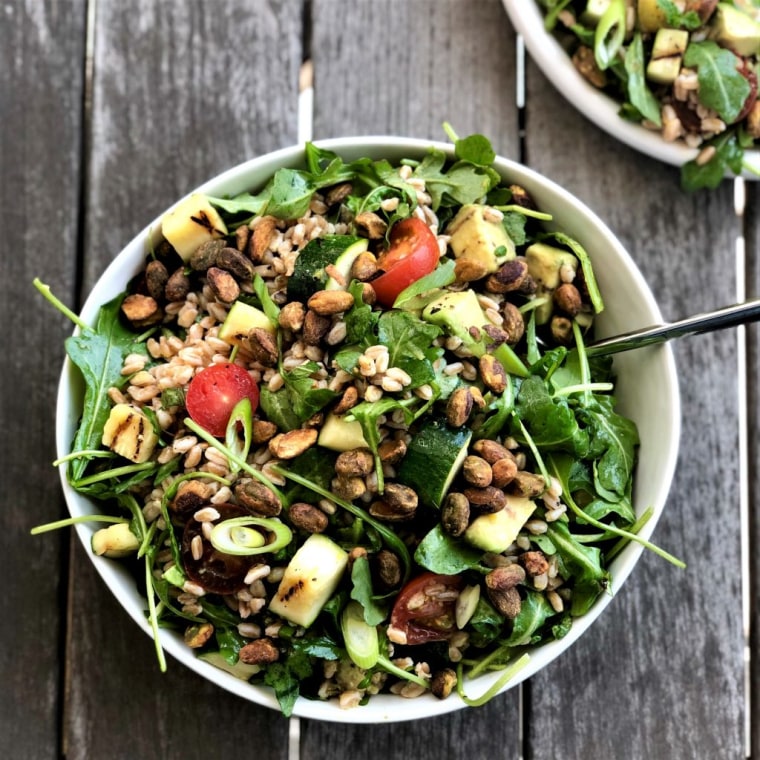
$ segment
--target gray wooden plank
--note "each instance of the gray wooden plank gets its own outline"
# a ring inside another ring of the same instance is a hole
[[[742,757],[743,703],[737,445],[736,333],[723,333],[683,340],[674,346],[682,394],[683,428],[679,461],[667,508],[653,539],[685,560],[689,566],[683,572],[646,553],[626,586],[597,624],[562,658],[531,681],[528,757]],[[660,164],[621,145],[581,117],[532,65],[528,67],[527,150],[531,165],[577,193],[615,231],[639,265],[657,297],[666,318],[677,318],[732,302],[735,293],[734,238],[739,229],[734,216],[730,181],[716,191],[685,195],[679,189],[678,170]]]
[[[760,637],[760,588],[756,581],[760,568],[760,558],[756,549],[760,544],[760,525],[757,494],[760,483],[760,473],[757,466],[760,456],[760,388],[757,381],[760,376],[760,330],[756,324],[746,328],[748,395],[747,433],[748,437],[748,461],[749,573],[745,581],[748,590],[749,610],[749,652],[751,657],[749,670],[750,732],[751,747],[755,754],[760,746]],[[760,298],[760,259],[758,253],[760,242],[760,187],[755,183],[747,186],[747,201],[745,213],[745,238],[747,267],[746,292],[748,298]]]
[[[50,758],[59,757],[63,620],[61,614],[65,583],[66,535],[61,533],[30,537],[30,527],[62,517],[64,510],[57,474],[50,464],[54,458],[55,393],[63,354],[63,340],[71,326],[35,292],[30,281],[37,275],[63,300],[70,303],[74,293],[80,171],[81,104],[83,95],[84,0],[64,3],[13,0],[0,6],[0,111],[4,128],[0,129],[0,198],[4,211],[3,251],[0,257],[0,315],[8,328],[4,337],[4,360],[0,380],[0,414],[5,430],[0,440],[4,488],[3,511],[5,530],[0,572],[5,580],[4,605],[6,612],[0,635],[0,757]]]
[[[98,0],[96,19],[91,158],[86,213],[85,290],[126,242],[172,202],[215,173],[258,154],[295,142],[298,68],[301,59],[302,17],[300,0],[282,3],[263,0],[198,0],[155,3],[148,0]],[[152,643],[133,625],[97,577],[83,549],[78,545],[72,555],[66,746],[69,758],[202,757],[230,755],[254,741],[259,758],[275,758],[287,755],[287,719],[212,686],[170,659],[168,674],[159,674]]]
[[[518,116],[515,104],[515,40],[500,3],[493,0],[388,0],[382,3],[360,0],[353,3],[350,14],[339,0],[314,0],[312,50],[315,82],[314,131],[315,138],[357,134],[388,134],[446,140],[441,124],[448,120],[460,135],[478,132],[490,136],[499,153],[516,158],[518,150]],[[518,757],[519,720],[518,695],[516,689],[477,710],[467,710],[412,725],[324,725],[301,720],[301,758],[388,757],[434,757],[446,746],[447,758],[496,757]]]

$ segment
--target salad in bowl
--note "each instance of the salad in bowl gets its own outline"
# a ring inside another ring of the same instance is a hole
[[[637,269],[601,222],[560,188],[525,168],[496,156],[488,140],[476,134],[448,145],[395,138],[349,138],[288,149],[245,163],[186,196],[137,237],[111,264],[77,317],[38,282],[45,297],[75,321],[59,393],[58,462],[72,518],[43,528],[75,523],[99,571],[135,620],[154,637],[161,668],[165,650],[226,689],[285,713],[338,721],[406,720],[482,703],[550,662],[592,623],[630,572],[644,545],[669,557],[648,541],[667,494],[678,446],[678,396],[672,357],[668,348],[644,349],[634,362],[585,355],[591,337],[657,321],[660,315]]]
[[[556,87],[592,120],[623,141],[657,158],[681,166],[682,187],[687,190],[716,187],[726,175],[742,174],[753,179],[760,173],[756,143],[760,136],[760,105],[757,101],[757,65],[760,52],[760,7],[750,0],[545,0],[527,3],[503,0],[515,27],[524,36],[529,52]]]

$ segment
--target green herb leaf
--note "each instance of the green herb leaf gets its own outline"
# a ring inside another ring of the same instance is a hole
[[[454,273],[455,263],[452,259],[445,259],[434,271],[411,284],[398,295],[394,303],[393,307],[397,309],[407,308],[410,302],[418,296],[431,291],[442,288],[454,282],[456,278]]]
[[[707,41],[689,43],[684,57],[684,66],[698,68],[699,99],[704,106],[714,109],[727,124],[733,123],[739,115],[750,93],[750,84],[736,67],[741,61],[732,51],[719,47],[714,41]]]
[[[658,0],[658,5],[665,15],[665,22],[664,26],[671,28],[681,28],[692,31],[700,28],[703,24],[698,13],[694,11],[681,12],[672,0]]]
[[[519,613],[513,622],[512,631],[508,639],[504,642],[504,646],[516,647],[539,643],[542,637],[535,635],[548,618],[556,614],[544,595],[528,589],[525,596],[522,600]]]
[[[737,174],[741,174],[744,151],[736,135],[732,130],[715,138],[707,144],[716,147],[716,152],[710,160],[699,165],[696,160],[689,161],[681,168],[681,187],[689,193],[701,189],[714,189],[718,187],[729,171]]]
[[[363,617],[367,625],[374,626],[385,620],[387,613],[385,607],[377,602],[374,597],[369,562],[366,557],[359,557],[354,562],[351,569],[351,578],[353,586],[350,597],[359,603],[363,610]]]
[[[628,89],[628,95],[632,105],[640,112],[641,116],[661,127],[661,118],[659,102],[647,85],[645,74],[645,59],[641,34],[637,31],[634,35],[627,49],[625,59],[625,70],[628,75],[627,85]]]
[[[144,345],[135,343],[135,334],[121,323],[119,316],[123,296],[120,296],[100,308],[94,330],[83,331],[78,335],[69,337],[65,342],[66,351],[72,361],[80,370],[85,382],[85,392],[82,417],[72,448],[76,451],[100,448],[103,428],[110,412],[111,403],[107,393],[110,387],[119,385],[124,379],[120,372],[125,358],[129,353],[146,353]],[[70,469],[71,479],[78,480],[83,475],[88,463],[88,458],[73,460]]]
[[[478,134],[474,134],[467,137],[459,139],[455,141],[455,154],[458,159],[463,161],[467,161],[475,165],[481,166],[490,167],[496,157],[490,141],[485,136]]]
[[[482,553],[458,541],[443,531],[440,522],[425,536],[416,549],[414,559],[421,566],[432,572],[445,575],[455,575],[469,569],[486,570],[481,564]]]

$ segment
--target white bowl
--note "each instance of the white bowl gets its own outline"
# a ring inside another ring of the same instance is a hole
[[[683,142],[667,142],[656,132],[619,117],[620,103],[590,84],[575,68],[569,56],[553,35],[546,30],[542,13],[535,0],[501,0],[516,31],[521,35],[532,58],[559,93],[588,119],[617,139],[631,147],[649,156],[669,164],[680,167],[695,157],[700,150],[690,148]],[[745,164],[755,170],[742,172],[747,179],[760,179],[760,150],[746,150],[744,156]]]
[[[638,514],[651,506],[655,513],[640,534],[649,538],[665,504],[676,461],[680,427],[680,405],[674,360],[669,346],[650,347],[615,359],[618,378],[619,411],[635,419],[641,436],[640,458],[635,478],[634,505]],[[500,157],[494,165],[504,178],[524,186],[542,210],[553,213],[556,225],[584,245],[591,256],[606,305],[597,322],[599,337],[661,322],[661,314],[639,270],[608,228],[585,206],[560,187],[535,172]],[[326,703],[299,698],[293,714],[306,718],[349,723],[369,723],[411,720],[446,713],[465,706],[455,693],[444,701],[428,695],[412,700],[386,695],[374,696],[366,706],[341,711],[335,700]],[[85,323],[93,324],[99,307],[123,291],[129,279],[142,268],[150,234],[160,226],[157,218],[142,231],[119,254],[97,282],[81,313]],[[294,146],[249,161],[225,172],[197,189],[216,196],[232,195],[261,186],[280,166],[295,167],[302,163],[303,147]],[[347,160],[367,156],[397,161],[405,157],[421,157],[432,144],[452,155],[451,145],[391,137],[361,137],[319,141],[320,146],[337,152]],[[164,649],[183,664],[223,688],[257,704],[279,709],[272,691],[246,683],[196,658],[177,633],[162,629],[159,636]],[[118,562],[93,555],[89,547],[94,525],[81,523],[75,528],[94,566],[129,615],[148,635],[152,635],[144,614],[146,601],[138,592],[132,577]],[[83,388],[77,371],[67,358],[63,369],[58,394],[56,440],[59,457],[68,453],[82,407]],[[612,595],[604,593],[586,615],[575,620],[569,635],[538,649],[510,687],[536,673],[573,644],[609,604]],[[619,591],[643,551],[638,544],[629,544],[611,564],[612,593]],[[67,505],[73,517],[97,512],[96,504],[71,489],[62,465],[60,474]],[[485,675],[468,683],[468,693],[480,695],[499,675]]]

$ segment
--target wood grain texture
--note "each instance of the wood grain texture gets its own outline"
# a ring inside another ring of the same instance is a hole
[[[741,649],[737,435],[736,334],[732,332],[686,339],[674,345],[682,398],[682,448],[666,510],[653,539],[689,564],[681,571],[646,552],[630,580],[608,611],[570,651],[530,682],[528,757],[737,758],[742,756],[743,687]],[[730,180],[715,192],[686,195],[680,192],[678,171],[626,148],[586,121],[555,92],[535,67],[528,66],[527,156],[531,165],[561,183],[589,204],[619,237],[647,278],[666,318],[674,319],[733,302],[735,291],[734,240],[739,228],[734,215]]]
[[[352,3],[353,13],[344,13],[342,0],[314,0],[312,8],[313,37],[311,47],[315,81],[314,132],[315,138],[356,134],[389,134],[446,140],[441,124],[448,120],[460,135],[478,132],[488,135],[502,154],[516,158],[518,150],[518,116],[515,104],[514,36],[499,0],[390,0],[380,3],[363,0]],[[463,711],[412,725],[370,726],[324,725],[301,720],[301,757],[305,760],[328,757],[341,758],[432,757],[445,750],[447,758],[518,757],[520,726],[517,690],[496,699],[484,708]]]
[[[749,554],[749,572],[746,580],[750,606],[749,650],[751,657],[749,698],[751,708],[750,735],[752,748],[756,753],[760,743],[760,693],[760,605],[760,560],[756,548],[760,543],[760,502],[757,496],[760,486],[760,396],[758,381],[760,374],[760,327],[756,324],[746,328],[748,390],[748,415],[747,420],[748,446]],[[746,288],[748,298],[760,298],[760,188],[755,182],[747,185],[747,203],[745,213],[745,242],[747,267]]]
[[[16,0],[0,5],[0,177],[0,198],[4,220],[0,262],[0,313],[7,330],[3,339],[4,359],[0,377],[0,416],[5,430],[0,438],[0,458],[3,464],[3,550],[0,554],[0,572],[5,581],[3,622],[0,628],[0,757],[53,758],[59,755],[59,720],[63,663],[60,655],[63,626],[59,608],[65,583],[66,534],[56,533],[33,537],[28,534],[32,526],[57,519],[64,513],[57,472],[50,464],[54,458],[55,391],[63,357],[63,339],[72,327],[32,288],[32,279],[38,275],[65,302],[73,301],[79,212],[81,101],[83,89],[84,1],[62,3]]]
[[[296,133],[297,75],[301,57],[302,3],[258,0],[196,1],[98,0],[96,21],[91,153],[86,212],[85,291],[124,244],[172,202],[218,172],[250,157],[294,142]],[[84,550],[77,545],[72,556],[66,723],[67,758],[142,758],[167,757],[202,758],[239,754],[241,747],[255,746],[257,758],[281,758],[287,755],[287,719],[226,693],[170,660],[168,674],[159,674],[152,643],[126,616],[95,573]]]
[[[342,0],[312,0],[313,33],[311,51],[314,64],[314,137],[341,136],[355,134],[388,134],[446,140],[441,124],[448,120],[460,135],[478,132],[489,135],[502,155],[517,157],[518,145],[518,117],[515,105],[515,72],[514,35],[499,0],[386,0],[380,3],[362,0],[351,3],[352,13],[345,13]]]

